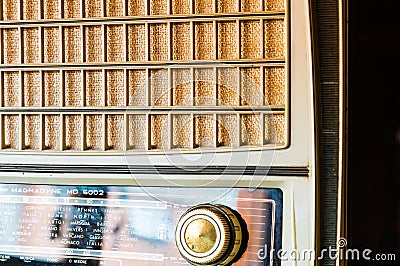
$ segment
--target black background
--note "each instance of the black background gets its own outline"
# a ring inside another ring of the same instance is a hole
[[[348,65],[349,63],[348,84],[349,132],[348,189],[348,235],[349,247],[356,248],[369,248],[375,253],[396,253],[397,263],[370,261],[350,261],[348,265],[400,265],[400,171],[400,22],[400,10],[395,7],[396,1],[381,0],[375,1],[361,1],[349,0],[349,50]]]

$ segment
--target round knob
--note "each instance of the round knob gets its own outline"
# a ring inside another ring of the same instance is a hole
[[[202,204],[191,208],[183,214],[178,223],[176,231],[176,243],[179,251],[184,258],[193,265],[227,265],[240,257],[247,240],[243,238],[245,229],[245,225],[238,213],[225,206],[221,205]]]

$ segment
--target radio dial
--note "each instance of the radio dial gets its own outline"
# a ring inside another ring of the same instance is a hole
[[[202,204],[189,209],[179,220],[176,231],[176,243],[180,253],[187,261],[194,265],[228,265],[241,255],[242,250],[247,241],[243,241],[243,223],[239,215],[226,206],[220,205]]]

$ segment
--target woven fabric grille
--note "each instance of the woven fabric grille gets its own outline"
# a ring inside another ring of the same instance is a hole
[[[238,12],[238,6],[237,1],[240,1],[238,0],[224,0],[222,1],[218,1],[217,3],[217,7],[218,13],[229,13]]]
[[[87,18],[94,17],[100,17],[103,15],[102,12],[102,0],[85,0],[85,17],[89,17]]]
[[[151,120],[151,144],[150,144],[153,149],[168,149],[168,139],[169,141],[168,132],[168,116],[166,115],[152,115],[150,116]]]
[[[172,119],[173,119],[173,147],[176,148],[191,148],[192,146],[192,120],[190,115],[174,115]]]
[[[39,18],[39,0],[23,0],[23,19],[28,20],[35,20]],[[65,0],[67,1],[69,0]]]
[[[239,99],[238,82],[238,78],[239,74],[238,70],[230,68],[217,68],[217,80],[218,78],[217,84],[218,88],[217,105],[224,105],[239,106]]]
[[[123,150],[124,148],[124,116],[122,115],[108,115],[107,118],[107,148],[110,150]]]
[[[264,53],[267,58],[285,58],[285,44],[286,46],[285,39],[285,29],[284,20],[271,20],[264,22],[264,35],[265,49]]]
[[[19,40],[18,42],[19,37],[19,33],[18,29],[4,29],[3,32],[4,39],[3,43],[4,47],[4,60],[6,64],[18,64],[20,60],[19,57],[19,44],[18,46]]]
[[[235,21],[232,21],[228,22],[222,22],[218,24],[218,58],[221,59],[233,59],[237,58],[237,44],[238,46],[237,39],[237,25]]]
[[[128,126],[129,132],[133,133],[129,135],[129,148],[132,149],[143,150],[147,148],[147,137],[148,139],[147,131],[148,125],[147,120],[145,115],[129,115],[128,118]]]
[[[274,116],[265,116],[265,134],[267,143],[269,143],[280,144],[285,142],[285,119],[284,115],[276,115]]]
[[[283,0],[267,0],[269,1],[264,1],[264,10],[269,11],[276,11],[285,10],[285,1]]]
[[[150,0],[150,15],[163,15],[168,13],[168,0]]]
[[[171,0],[172,8],[172,13],[175,14],[190,14],[190,1],[193,1],[191,0]]]
[[[65,139],[65,149],[68,150],[82,150],[82,124],[83,126],[82,120],[82,116],[80,115],[67,115],[64,117],[65,125],[65,132],[66,136]],[[96,140],[97,144],[98,140]]]
[[[126,0],[106,0],[106,16],[109,17],[116,17],[123,16],[124,14],[124,1]]]
[[[145,5],[147,4],[145,4],[147,0],[128,0],[128,15],[130,16],[134,16],[145,15],[145,9],[146,11]]]
[[[36,28],[24,28],[23,30],[23,34],[24,54],[23,52],[24,58],[24,63],[40,63],[40,56],[39,52],[40,46],[39,48],[40,43],[39,38],[39,30]]]
[[[157,70],[151,70],[150,74],[151,100],[151,105],[154,106],[169,106],[169,102],[170,94],[168,82],[168,70],[164,69],[161,69]]]
[[[172,72],[172,81],[173,79],[172,87],[173,105],[176,106],[191,106],[192,104],[192,100],[193,96],[192,91],[192,85],[191,70],[189,69],[174,69]]]
[[[65,27],[64,30],[64,34],[65,52],[64,56],[65,58],[65,62],[82,62],[81,51],[82,45],[81,41],[82,37],[81,28],[79,27]]]
[[[4,129],[4,148],[7,149],[19,149],[20,145],[19,143],[20,129],[20,120],[18,115],[4,115],[3,119]]]
[[[128,28],[128,35],[129,55],[129,61],[145,61],[146,59],[146,29],[144,24],[139,24],[135,25],[129,25]]]
[[[216,97],[215,85],[216,83],[215,72],[213,69],[205,68],[200,68],[198,69],[194,69],[195,83],[194,81],[195,95],[195,105],[202,106],[210,106],[215,105]]]
[[[47,27],[49,28],[44,28],[44,48],[43,46],[44,53],[44,62],[47,63],[59,63],[60,61],[60,35],[59,28],[57,27]]]
[[[259,106],[263,105],[263,93],[260,82],[261,80],[261,68],[248,68],[241,68],[240,73],[241,73],[240,77],[241,82],[240,86],[241,90],[240,95],[240,104],[243,106]]]
[[[53,19],[60,18],[61,16],[59,7],[59,1],[57,0],[44,0],[43,3],[43,9],[44,19]]]
[[[285,81],[286,83],[285,70],[283,67],[271,67],[269,68],[265,68],[265,84],[268,84],[265,88],[265,100],[269,105],[274,106],[284,106],[285,104],[286,98]]]
[[[147,87],[147,78],[146,71],[144,70],[131,70],[128,72],[129,82],[129,106],[143,106],[147,105],[146,89]]]
[[[77,18],[81,17],[81,3],[80,1],[72,0],[64,0],[64,8],[63,13],[65,18]]]
[[[102,150],[104,141],[103,138],[103,129],[104,125],[103,120],[103,116],[101,115],[87,115],[86,117],[85,115],[86,136],[86,148],[92,150]]]
[[[33,72],[23,72],[23,81],[24,81],[23,86],[24,98],[23,96],[24,102],[24,106],[41,106],[41,83],[40,74],[39,72],[35,72],[31,71]]]
[[[214,59],[214,39],[213,35],[214,35],[213,23],[206,22],[208,23],[196,23],[195,26],[195,59],[200,60]]]
[[[195,138],[195,147],[210,148],[216,147],[215,146],[215,129],[216,125],[215,120],[212,115],[203,115],[199,116],[195,116],[194,136]]]
[[[104,83],[103,78],[103,74],[101,70],[90,70],[85,72],[86,82],[86,105],[89,106],[103,106],[105,105],[105,101],[103,91],[103,87]]]
[[[244,146],[273,148],[288,143],[288,81],[290,68],[287,57],[286,0],[229,0],[225,1],[201,0],[80,0],[3,0],[1,12],[2,26],[0,30],[1,44],[0,93],[0,125],[3,130],[0,134],[0,150],[96,151],[153,150],[188,150],[200,148],[214,149]]]
[[[173,50],[172,52],[173,56],[173,60],[190,60],[191,58],[191,40],[190,23],[174,23],[172,27],[172,36]]]
[[[124,61],[124,44],[123,46],[124,39],[123,26],[107,26],[107,61],[112,62],[117,62]]]
[[[40,115],[27,115],[24,117],[25,123],[25,136],[24,145],[25,149],[30,149],[37,150],[41,149],[41,119]]]
[[[150,27],[150,60],[155,61],[159,61],[168,60],[168,45],[169,47],[168,40],[168,31],[167,24],[151,24]]]
[[[195,0],[195,13],[201,14],[204,13],[214,13],[214,7],[213,0]]]
[[[6,20],[18,20],[19,18],[19,11],[18,13],[19,7],[19,0],[10,0],[8,1],[3,1],[3,7],[5,12],[3,12],[3,19]]]
[[[242,21],[240,27],[241,25],[241,37],[242,35],[241,44],[241,58],[251,59],[260,58],[260,22],[258,21]]]
[[[99,62],[103,61],[103,38],[102,27],[100,26],[86,26],[85,29],[86,51],[86,61],[89,62]]]
[[[81,71],[65,71],[64,73],[65,85],[65,105],[68,106],[82,106],[82,93],[83,89],[82,84],[82,78]]]
[[[20,82],[19,73],[15,71],[16,72],[12,71],[13,72],[4,72],[4,77],[3,75],[4,83],[3,88],[4,92],[4,96],[3,100],[4,102],[4,106],[10,107],[13,106],[20,106]]]
[[[123,70],[108,70],[106,75],[107,77],[107,105],[110,106],[125,106],[125,97],[124,80],[125,76]]]
[[[61,131],[60,133],[61,125],[60,116],[58,115],[44,115],[44,147],[42,147],[46,150],[61,150]]]
[[[218,129],[218,140],[217,142],[218,146],[237,147],[239,143],[238,124],[238,120],[236,115],[218,115],[217,121]]]
[[[263,10],[259,0],[241,0],[241,11],[246,12],[255,12]],[[271,1],[269,0],[264,2],[272,2],[276,0]],[[284,2],[283,0],[282,2]]]
[[[241,120],[242,125],[241,128],[242,131],[241,136],[242,137],[241,142],[242,145],[254,145],[258,146],[262,144],[262,139],[261,122],[260,124],[261,117],[256,115],[242,115]]]
[[[44,85],[44,106],[61,106],[62,104],[61,80],[59,71],[44,71],[43,73]]]

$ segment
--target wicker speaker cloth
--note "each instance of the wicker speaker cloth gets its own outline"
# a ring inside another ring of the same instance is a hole
[[[43,72],[44,86],[44,106],[60,106],[62,105],[61,96],[62,98],[61,85],[61,77],[60,71],[45,71]]]
[[[124,74],[124,70],[107,70],[106,74],[107,78],[107,106],[125,106],[125,93],[124,80],[125,76]]]
[[[210,148],[215,147],[216,142],[215,141],[215,126],[216,122],[212,115],[199,115],[194,118],[195,125],[194,127],[195,147],[201,147],[205,148],[209,147]]]
[[[102,150],[104,146],[103,143],[104,143],[103,116],[101,115],[87,115],[85,116],[86,138],[86,147],[87,149],[96,150]]]
[[[148,128],[146,116],[144,115],[128,115],[128,129],[130,133],[129,136],[129,148],[131,149],[135,149],[142,150],[147,149],[148,144],[147,146],[148,133],[147,128]]]
[[[124,148],[124,116],[122,115],[107,115],[107,120],[106,118],[107,126],[107,148],[110,150],[123,150]]]
[[[192,104],[192,97],[193,99],[192,90],[192,81],[191,74],[192,74],[190,69],[173,69],[172,72],[172,89],[173,105],[176,106],[191,106]]]
[[[192,132],[193,122],[190,115],[174,115],[172,119],[173,119],[173,147],[176,148],[191,148],[192,144],[192,138],[191,140]]]
[[[89,70],[85,72],[86,82],[85,81],[86,87],[86,105],[89,106],[105,106],[104,91],[103,71],[99,70]]]
[[[215,91],[216,82],[215,75],[215,71],[211,68],[195,68],[194,71],[194,78],[195,100],[195,105],[202,106],[206,106],[215,105],[215,98],[216,96]]]
[[[241,118],[241,144],[244,145],[261,145],[262,140],[262,136],[260,119],[261,119],[260,115],[242,115]]]
[[[44,149],[53,150],[60,150],[61,138],[61,125],[60,116],[58,115],[44,115]]]
[[[64,72],[65,88],[65,106],[82,106],[82,93],[83,89],[82,84],[82,78],[81,71],[73,70],[69,70]]]
[[[41,119],[40,115],[25,115],[24,119],[25,121],[25,126],[24,124],[25,132],[24,131],[25,135],[24,143],[25,149],[30,149],[37,150],[41,149],[40,142],[41,144]]]
[[[23,74],[23,78],[24,106],[33,106],[37,107],[41,106],[41,86],[40,73],[37,71],[28,71],[26,72],[22,72]]]
[[[218,105],[226,105],[235,106],[239,105],[238,81],[239,72],[236,68],[217,68],[217,74],[218,98],[217,96]]]

